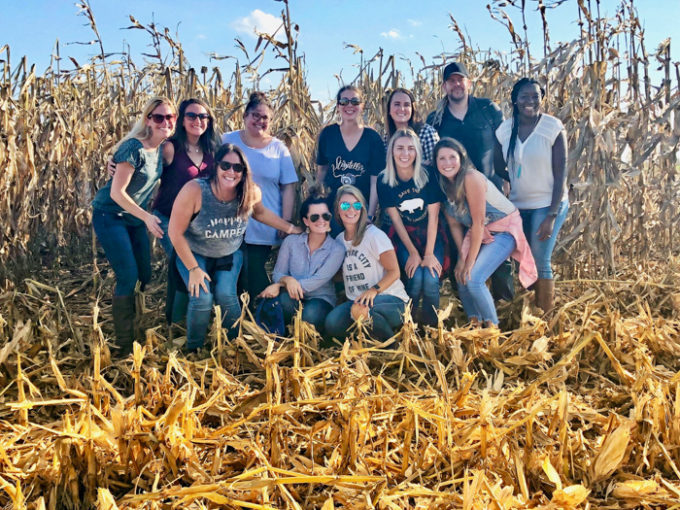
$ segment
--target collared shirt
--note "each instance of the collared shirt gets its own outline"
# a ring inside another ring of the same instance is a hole
[[[311,254],[310,252],[307,233],[296,235],[290,235],[285,238],[280,248],[272,277],[274,282],[278,282],[285,276],[291,276],[299,282],[303,290],[305,299],[314,298],[322,299],[334,306],[336,302],[335,288],[331,280],[341,267],[345,254],[345,249],[343,245],[328,235],[323,244]]]
[[[498,105],[486,98],[479,98],[469,95],[468,100],[468,107],[465,117],[461,120],[453,116],[448,107],[444,111],[440,125],[433,125],[435,111],[430,113],[426,122],[436,128],[441,138],[448,137],[456,139],[463,145],[475,167],[484,174],[500,189],[502,184],[502,179],[494,173],[494,161],[495,131],[503,120],[502,113]]]

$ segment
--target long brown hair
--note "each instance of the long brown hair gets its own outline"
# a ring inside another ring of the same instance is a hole
[[[362,241],[368,225],[368,217],[365,197],[359,189],[352,185],[343,185],[337,190],[334,207],[334,210],[338,223],[344,227],[340,214],[340,206],[341,196],[344,194],[351,194],[362,204],[362,208],[354,237],[352,241],[352,246],[358,246]]]
[[[237,186],[236,192],[239,205],[238,212],[238,216],[244,219],[248,218],[252,212],[253,206],[258,200],[257,186],[252,180],[250,167],[243,151],[237,146],[231,143],[227,143],[220,146],[215,155],[215,164],[211,169],[208,175],[209,182],[214,183],[216,180],[219,164],[225,155],[233,152],[239,157],[240,161],[244,166],[244,170],[241,176],[241,180]]]
[[[433,163],[437,166],[437,157],[440,150],[444,148],[448,148],[457,152],[460,160],[460,168],[458,172],[451,181],[439,173],[439,183],[442,190],[446,196],[447,200],[453,204],[456,211],[462,215],[468,211],[468,207],[465,195],[464,181],[466,174],[474,169],[471,164],[468,156],[462,144],[453,138],[447,137],[443,137],[434,147]]]
[[[411,103],[411,116],[408,121],[408,128],[419,134],[423,124],[416,109],[415,98],[412,92],[408,89],[399,87],[392,90],[388,96],[384,105],[384,124],[387,136],[388,139],[392,137],[397,130],[396,125],[390,114],[391,103],[395,94],[400,93],[407,95]]]

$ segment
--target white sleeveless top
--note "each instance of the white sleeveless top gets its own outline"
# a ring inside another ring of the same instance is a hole
[[[560,132],[564,127],[560,120],[550,115],[543,113],[536,126],[524,142],[517,138],[512,163],[508,168],[511,186],[510,199],[519,209],[536,209],[551,206],[552,196],[554,181],[552,169],[552,148]],[[512,118],[506,120],[496,129],[496,136],[502,147],[504,157],[506,157],[512,129]],[[563,201],[568,199],[568,190],[565,186]]]

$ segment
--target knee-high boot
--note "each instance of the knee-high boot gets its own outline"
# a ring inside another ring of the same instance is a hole
[[[112,310],[115,334],[119,357],[125,357],[132,351],[134,339],[135,301],[134,295],[128,296],[114,296],[112,303]]]
[[[554,304],[554,279],[537,279],[535,286],[535,291],[536,305],[544,311],[544,313],[548,313],[552,311]]]

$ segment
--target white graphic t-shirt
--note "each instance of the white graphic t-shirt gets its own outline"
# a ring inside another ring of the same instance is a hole
[[[384,277],[385,271],[379,259],[381,254],[394,248],[388,236],[381,230],[373,225],[369,225],[359,246],[353,246],[351,241],[344,240],[344,231],[337,236],[337,240],[344,244],[346,251],[342,268],[346,295],[349,300],[355,300],[365,291],[377,284]],[[382,292],[383,295],[393,295],[407,302],[409,298],[401,280],[397,279],[393,284]]]

